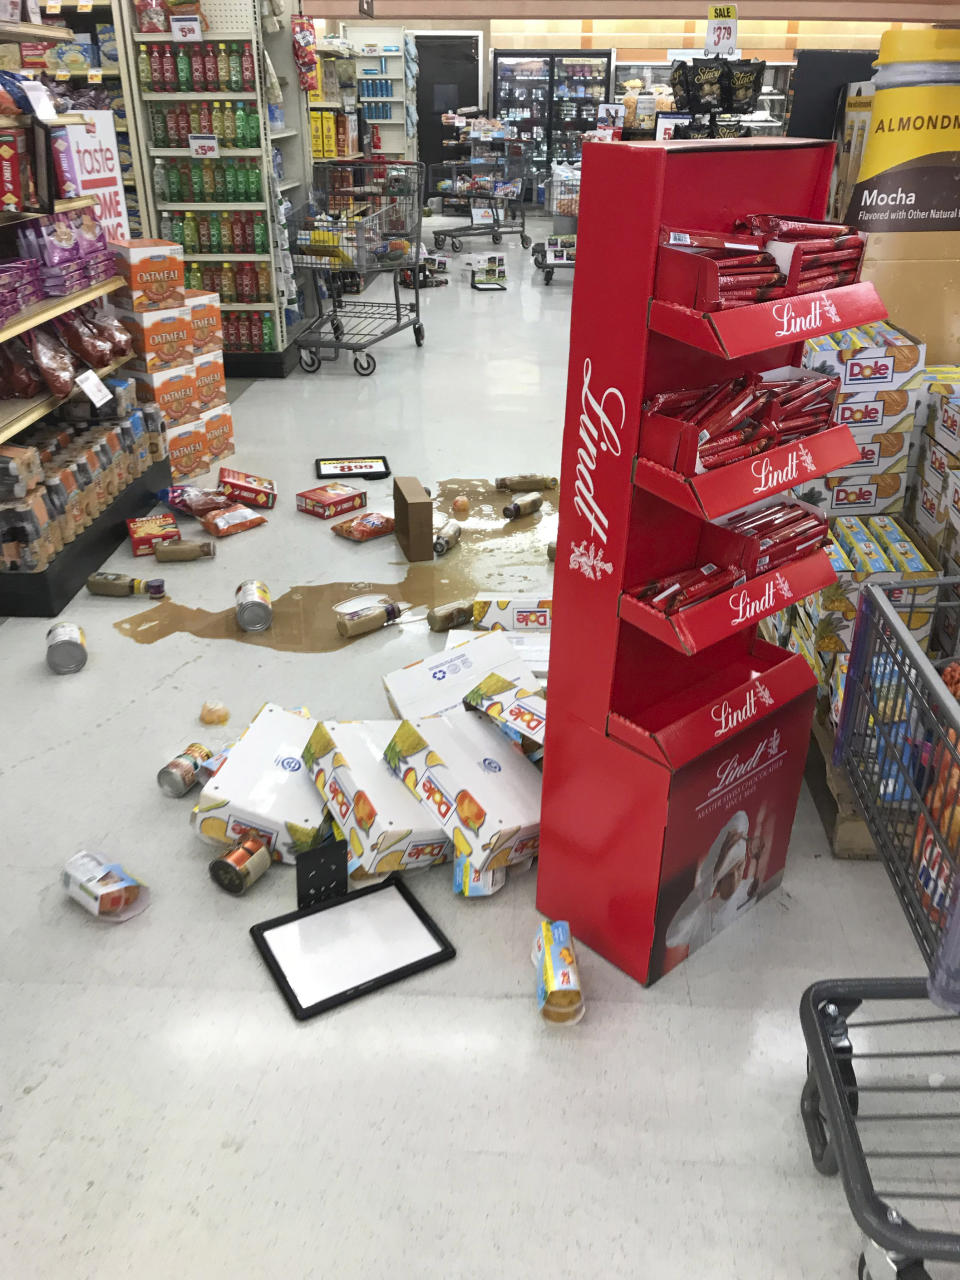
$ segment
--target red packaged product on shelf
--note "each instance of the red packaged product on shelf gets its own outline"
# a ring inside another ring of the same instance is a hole
[[[689,585],[673,596],[667,609],[668,613],[681,611],[728,588],[736,586],[746,581],[747,575],[741,566],[727,565],[718,569],[698,582]]]
[[[794,239],[835,238],[840,236],[857,234],[856,228],[839,223],[815,221],[774,214],[750,214],[736,220],[735,226],[766,237],[781,239]]]

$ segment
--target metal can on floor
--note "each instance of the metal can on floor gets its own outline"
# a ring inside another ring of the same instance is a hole
[[[453,520],[448,520],[435,536],[433,545],[435,553],[439,556],[443,555],[459,542],[461,536],[462,528],[460,524]]]
[[[88,655],[84,632],[78,625],[64,622],[56,624],[49,629],[46,636],[46,659],[48,667],[57,674],[73,673],[82,669],[86,663]]]
[[[157,781],[162,791],[171,797],[178,798],[186,794],[199,781],[199,769],[214,754],[200,743],[191,743],[179,754],[158,772]]]
[[[248,632],[260,632],[270,628],[273,618],[272,604],[269,588],[261,581],[252,579],[241,582],[237,588],[235,596],[235,609],[237,622],[240,628]]]
[[[211,878],[224,890],[237,896],[241,895],[265,873],[272,861],[269,849],[257,837],[249,836],[242,843],[209,863]]]

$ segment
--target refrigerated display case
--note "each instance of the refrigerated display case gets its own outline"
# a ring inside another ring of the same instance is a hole
[[[596,127],[599,104],[609,100],[612,51],[536,51],[509,53],[494,50],[493,56],[493,115],[513,124],[521,140],[531,145],[531,163],[544,169],[551,160],[579,160],[583,133]]]
[[[794,69],[794,63],[767,63],[757,112],[743,119],[750,127],[765,136],[775,136],[785,131],[787,106]],[[622,102],[629,83],[642,93],[653,95],[656,100],[656,110],[671,110],[672,92],[670,85],[671,62],[618,62],[613,67],[613,101]],[[689,56],[695,56],[695,51],[691,50]]]

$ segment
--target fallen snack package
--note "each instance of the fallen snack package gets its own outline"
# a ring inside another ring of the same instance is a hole
[[[172,508],[200,518],[214,511],[226,510],[236,505],[234,499],[216,490],[203,489],[188,485],[175,485],[158,491],[158,498]]]
[[[538,1005],[544,1020],[556,1023],[576,1023],[582,1019],[585,1009],[569,923],[565,921],[542,921],[533,942],[532,960],[538,971]]]
[[[206,531],[216,537],[223,537],[247,530],[267,522],[266,518],[263,514],[240,504],[232,504],[225,509],[213,511],[201,518],[200,522]]]
[[[143,911],[149,903],[149,889],[124,871],[120,864],[106,862],[95,853],[80,851],[68,860],[62,873],[62,884],[68,895],[92,914],[113,922],[121,922]]]
[[[390,534],[394,531],[395,523],[393,518],[380,513],[370,512],[344,520],[332,526],[332,531],[339,536],[356,541],[366,541]]]

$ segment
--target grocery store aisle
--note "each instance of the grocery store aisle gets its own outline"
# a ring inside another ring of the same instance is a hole
[[[737,1280],[772,1277],[830,1280],[854,1274],[857,1236],[839,1185],[813,1173],[797,1113],[805,1056],[796,1010],[803,987],[818,976],[917,973],[916,950],[879,866],[832,861],[810,798],[803,796],[783,888],[656,986],[645,991],[583,947],[579,953],[588,1014],[576,1028],[548,1027],[537,1017],[529,946],[536,924],[534,875],[516,876],[491,900],[454,900],[446,868],[418,874],[411,884],[459,950],[456,961],[301,1026],[292,1020],[246,935],[248,927],[294,906],[293,873],[277,867],[244,898],[232,899],[213,886],[188,822],[190,802],[165,799],[153,781],[159,765],[197,736],[219,746],[268,699],[327,717],[388,717],[379,676],[443,644],[417,623],[390,629],[334,653],[305,655],[182,635],[139,646],[112,627],[135,607],[82,594],[64,614],[87,629],[91,660],[80,675],[55,679],[43,667],[45,620],[10,620],[0,628],[5,677],[2,758],[4,925],[0,942],[0,1269],[18,1280],[262,1277],[526,1278],[542,1271],[564,1277]],[[408,332],[377,348],[378,372],[361,380],[348,364],[248,387],[236,402],[237,467],[275,478],[282,497],[267,526],[222,542],[215,561],[168,566],[168,589],[181,604],[226,608],[240,578],[263,577],[277,595],[297,583],[401,579],[405,570],[391,544],[349,545],[293,510],[293,492],[309,486],[318,452],[386,452],[395,471],[431,480],[558,467],[571,279],[533,280],[529,257],[512,241],[507,294],[475,294],[459,280],[423,295],[427,345],[419,352]],[[110,853],[153,887],[147,913],[122,926],[101,925],[62,897],[58,869],[81,846]],[[217,736],[196,723],[202,700],[216,696],[233,710],[230,725]],[[584,796],[584,840],[604,796]],[[390,484],[370,485],[370,509],[381,508]],[[135,562],[123,547],[107,567],[130,572]],[[643,816],[623,839],[643,842]],[[549,589],[545,564],[530,570]]]

